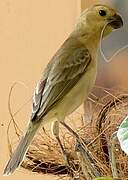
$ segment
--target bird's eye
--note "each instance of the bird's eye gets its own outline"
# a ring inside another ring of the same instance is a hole
[[[107,14],[105,10],[100,10],[99,12],[100,16],[106,16],[106,14]]]

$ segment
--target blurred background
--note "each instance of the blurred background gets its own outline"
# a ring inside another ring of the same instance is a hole
[[[8,97],[11,86],[15,82],[20,82],[15,87],[11,99],[12,113],[16,112],[27,100],[31,98],[36,83],[40,77],[41,73],[48,62],[60,46],[71,32],[81,12],[82,11],[94,3],[99,2],[95,0],[62,0],[64,1],[56,0],[50,0],[44,1],[40,0],[36,1],[32,0],[24,0],[20,1],[14,0],[5,0],[0,2],[0,60],[1,64],[0,69],[1,77],[0,75],[1,88],[0,97],[1,101],[0,106],[0,168],[0,179],[14,179],[26,177],[27,178],[33,180],[37,178],[37,176],[30,175],[30,173],[19,170],[13,175],[10,177],[3,177],[2,174],[3,169],[8,158],[7,135],[7,128],[10,118],[8,110]],[[127,50],[124,50],[121,54],[115,57],[110,63],[106,63],[99,52],[99,60],[98,73],[96,85],[108,88],[121,88],[127,91],[128,85],[127,74],[128,76],[128,58]],[[108,59],[120,48],[128,43],[128,23],[128,0],[111,0],[107,1],[103,0],[102,3],[108,3],[117,8],[120,13],[125,19],[125,27],[113,33],[109,37],[105,39],[102,45],[105,55]],[[21,128],[25,127],[29,119],[31,108],[31,103],[28,103],[16,117],[18,124],[20,123]],[[42,176],[38,175],[38,180],[42,179]],[[100,95],[100,90],[98,90],[96,94]],[[50,178],[45,176],[45,180]]]
[[[127,91],[128,85],[127,74],[128,58],[128,48],[127,48],[123,50],[123,51],[113,58],[111,62],[107,63],[104,60],[99,51],[99,61],[98,59],[99,64],[98,68],[99,68],[98,72],[97,83],[95,84],[108,88],[116,88],[116,87]],[[122,16],[124,20],[124,24],[123,28],[119,29],[119,30],[112,33],[107,37],[103,40],[102,45],[102,49],[105,56],[108,60],[121,48],[127,45],[128,45],[128,1],[126,0],[121,1],[119,0],[102,0],[98,1],[93,1],[93,3],[97,2],[99,3],[108,4],[117,9],[118,11]],[[87,4],[85,1],[83,1],[82,6],[82,10],[84,10],[88,5],[92,4],[91,2]]]
[[[101,55],[99,55],[100,58],[99,75],[97,80],[99,85],[101,85],[104,87],[110,88],[114,88],[121,89],[127,91],[128,85],[127,75],[128,75],[127,71],[128,61],[128,48],[126,48],[120,53],[116,56],[114,57],[110,63],[106,63]],[[124,20],[124,24],[123,28],[119,29],[119,31],[117,31],[113,32],[110,36],[105,39],[102,44],[103,52],[104,52],[107,59],[111,58],[113,54],[114,54],[121,48],[127,45],[128,45],[128,1],[126,0],[121,1],[119,0],[107,0],[103,1],[99,1],[112,5],[111,6],[118,10],[119,14],[120,13]]]

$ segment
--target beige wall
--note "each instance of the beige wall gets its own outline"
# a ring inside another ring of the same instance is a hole
[[[85,10],[85,9],[93,4],[98,2],[98,0],[81,0],[81,9],[82,11]]]
[[[73,27],[80,12],[80,0],[49,0],[45,1],[39,0],[36,1],[32,0],[24,0],[20,1],[16,0],[5,0],[0,2],[0,60],[1,64],[0,69],[0,81],[1,85],[0,98],[0,137],[0,179],[21,179],[24,177],[27,179],[37,179],[37,176],[28,175],[28,173],[24,173],[19,170],[11,177],[2,177],[2,173],[5,163],[8,158],[7,144],[6,133],[7,126],[10,118],[7,107],[7,103],[9,90],[13,82],[18,81],[22,81],[29,87],[26,89],[20,85],[15,88],[12,98],[12,108],[14,113],[31,95],[36,82],[39,78],[43,69],[49,60],[71,31]],[[21,126],[25,126],[29,118],[30,107],[28,104],[23,110],[16,118],[17,121],[20,122]],[[42,176],[39,176],[37,180],[42,179]],[[12,137],[13,143],[15,142]]]

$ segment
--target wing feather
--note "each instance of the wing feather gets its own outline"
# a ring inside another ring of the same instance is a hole
[[[91,60],[91,55],[90,55],[88,50],[83,44],[79,43],[75,40],[72,40],[73,43],[70,43],[71,39],[68,39],[62,47],[53,58],[52,61],[49,66],[50,66],[49,71],[45,72],[46,76],[45,79],[41,80],[38,84],[33,97],[33,108],[32,121],[37,120],[41,118],[47,114],[58,102],[62,100],[65,95],[73,88],[84,74],[86,71]]]

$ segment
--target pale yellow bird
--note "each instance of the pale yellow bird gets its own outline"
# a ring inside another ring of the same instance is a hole
[[[13,173],[16,168],[20,165],[35,134],[41,125],[43,126],[46,123],[51,122],[55,122],[53,126],[53,132],[61,146],[59,138],[58,122],[63,122],[66,116],[73,112],[77,108],[82,104],[85,99],[87,99],[88,95],[92,88],[95,82],[97,70],[97,53],[102,31],[105,26],[103,37],[105,36],[114,30],[120,28],[123,24],[122,18],[118,15],[116,11],[105,5],[94,5],[94,6],[84,11],[80,17],[73,31],[68,38],[53,57],[47,66],[42,76],[35,89],[33,100],[33,104],[32,113],[29,125],[25,134],[22,138],[18,146],[12,155],[4,171],[4,175],[9,175]],[[63,147],[62,149],[64,154]]]

